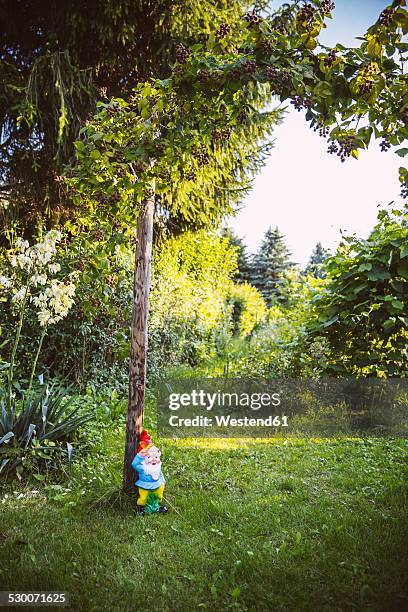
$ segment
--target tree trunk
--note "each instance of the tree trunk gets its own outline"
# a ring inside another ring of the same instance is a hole
[[[126,436],[123,481],[123,487],[125,491],[131,493],[134,489],[134,484],[136,475],[131,466],[139,442],[143,424],[145,391],[147,344],[148,335],[147,330],[149,303],[150,281],[150,269],[152,250],[154,199],[153,193],[145,202],[139,217],[137,229],[137,241],[135,257],[135,266],[131,328],[131,344],[129,368],[129,389],[126,425]]]

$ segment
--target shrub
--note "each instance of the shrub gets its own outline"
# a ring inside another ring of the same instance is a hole
[[[60,264],[57,260],[57,244],[61,239],[61,233],[53,230],[47,233],[44,239],[31,246],[28,241],[18,238],[9,250],[4,253],[2,259],[2,274],[0,278],[1,301],[8,304],[3,310],[6,314],[6,329],[9,333],[6,342],[12,346],[9,355],[7,382],[7,402],[10,409],[17,351],[19,347],[23,326],[26,321],[35,328],[34,335],[40,333],[31,360],[31,366],[28,371],[20,372],[24,378],[28,377],[28,396],[30,392],[44,339],[49,329],[66,317],[74,302],[76,272],[62,276]]]
[[[36,470],[42,471],[61,466],[61,458],[66,458],[71,461],[73,447],[71,443],[74,434],[81,426],[92,418],[92,413],[80,414],[80,407],[72,408],[71,403],[73,399],[67,398],[67,391],[64,387],[54,384],[32,392],[27,395],[22,394],[19,400],[13,397],[9,408],[7,394],[4,389],[0,403],[0,475],[4,477],[16,473],[19,478],[25,469],[31,471]]]
[[[83,390],[88,386],[127,393],[127,367],[129,351],[129,324],[131,312],[133,273],[133,246],[127,236],[108,236],[93,229],[89,234],[83,233],[71,240],[69,247],[60,253],[64,270],[79,266],[81,273],[76,284],[76,301],[67,317],[57,326],[49,330],[44,342],[41,365],[51,376],[59,375],[78,385]],[[152,267],[152,284],[150,302],[148,366],[148,378],[151,384],[167,366],[186,364],[194,365],[216,353],[218,333],[225,325],[226,310],[225,303],[231,283],[230,279],[236,268],[236,254],[225,239],[219,238],[214,231],[187,232],[162,242],[154,248]],[[23,357],[30,359],[29,349],[35,332],[34,321],[27,321],[22,330]]]
[[[253,286],[247,283],[236,285],[231,285],[228,296],[228,302],[230,306],[233,330],[234,335],[238,335],[244,337],[248,336],[258,326],[263,322],[266,316],[267,312],[265,301],[257,289]]]
[[[281,283],[282,293],[285,297],[285,304],[276,303],[269,308],[266,319],[255,327],[246,345],[246,351],[239,345],[235,358],[229,358],[229,376],[258,377],[318,377],[325,371],[330,353],[329,343],[324,339],[315,339],[311,342],[307,332],[307,326],[314,317],[314,297],[324,290],[325,281],[311,276],[305,276],[296,270],[290,270],[284,276]]]
[[[408,376],[408,224],[406,208],[379,212],[377,224],[366,240],[350,237],[345,237],[336,254],[327,260],[328,281],[325,291],[315,298],[315,317],[308,329],[310,339],[325,337],[331,346],[332,352],[329,368],[332,373],[343,375]]]

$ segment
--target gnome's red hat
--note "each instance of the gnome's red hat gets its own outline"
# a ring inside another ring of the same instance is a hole
[[[137,453],[154,445],[150,435],[147,430],[143,430],[141,434],[141,436],[139,444],[137,449]]]

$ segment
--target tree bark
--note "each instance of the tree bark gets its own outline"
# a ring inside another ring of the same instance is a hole
[[[152,251],[154,200],[153,194],[146,199],[138,220],[137,233],[137,241],[135,257],[135,266],[131,328],[131,340],[129,370],[129,386],[128,405],[126,423],[126,436],[123,479],[123,490],[130,493],[134,490],[134,484],[136,475],[133,470],[131,464],[137,449],[143,424],[144,410],[148,331],[148,320],[150,281],[150,270]]]

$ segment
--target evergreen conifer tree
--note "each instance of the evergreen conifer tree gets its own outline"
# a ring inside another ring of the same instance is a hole
[[[242,239],[229,228],[224,229],[222,234],[236,250],[237,254],[237,263],[238,269],[233,279],[238,283],[251,282],[251,274],[252,270],[250,256],[247,251],[247,247]]]
[[[284,296],[280,289],[284,273],[294,265],[291,259],[291,254],[285,242],[285,239],[277,227],[275,229],[269,228],[266,232],[263,240],[257,254],[253,257],[252,274],[252,284],[260,291],[269,306],[275,301],[283,303],[285,300]]]
[[[305,269],[305,273],[310,274],[318,278],[324,278],[326,275],[323,265],[325,260],[329,254],[328,250],[324,248],[320,242],[318,242],[315,247],[310,257],[309,262]]]

